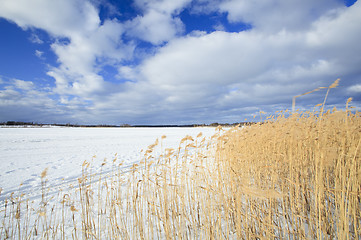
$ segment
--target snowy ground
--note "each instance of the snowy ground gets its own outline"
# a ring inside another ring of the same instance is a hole
[[[75,128],[47,127],[45,128],[0,128],[0,188],[2,188],[2,192],[0,196],[0,202],[11,195],[11,193],[20,191],[33,198],[38,198],[40,195],[41,182],[40,175],[45,168],[48,168],[48,186],[56,186],[60,187],[65,184],[69,184],[74,183],[81,173],[81,166],[85,159],[93,164],[94,171],[98,171],[104,160],[112,161],[116,154],[119,161],[124,161],[124,169],[139,161],[142,156],[141,150],[145,149],[157,139],[161,140],[161,136],[165,135],[168,137],[162,140],[163,148],[177,147],[180,141],[184,136],[189,135],[195,137],[198,133],[202,132],[203,136],[210,137],[215,133],[215,128]]]

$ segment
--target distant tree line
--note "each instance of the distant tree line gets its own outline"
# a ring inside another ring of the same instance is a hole
[[[6,122],[0,123],[0,125],[14,126],[23,125],[40,125],[42,124],[32,123],[34,122],[29,122],[13,121],[8,121]]]
[[[47,124],[30,122],[12,121],[6,121],[8,122],[4,122],[0,123],[0,125],[7,126],[36,126],[40,127],[47,126],[73,127],[94,127],[92,128],[100,127],[104,128],[109,127],[135,127],[133,128],[142,127],[208,127],[206,126],[215,127],[221,126],[223,127],[227,127],[242,126],[254,124],[254,122],[250,122],[228,123],[217,123],[217,122],[209,124],[178,124],[170,125],[172,124],[163,125],[165,124],[155,125],[149,125],[145,124],[141,125],[134,125],[126,124],[116,125],[100,124],[96,125],[74,124],[69,124],[71,123],[63,124]]]

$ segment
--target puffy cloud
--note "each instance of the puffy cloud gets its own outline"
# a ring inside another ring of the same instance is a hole
[[[247,22],[252,24],[256,28],[261,31],[268,32],[276,32],[283,29],[290,30],[304,30],[308,28],[312,22],[316,20],[326,12],[337,7],[342,6],[342,2],[335,0],[321,0],[317,1],[309,0],[295,0],[291,1],[285,0],[262,0],[257,2],[250,0],[239,1],[237,0],[229,0],[227,1],[222,1],[219,6],[219,10],[228,13],[228,19],[232,22]]]
[[[361,2],[357,1],[352,7],[346,8],[340,8],[322,17],[317,21],[314,22],[312,26],[312,30],[307,33],[307,43],[311,49],[318,49],[323,56],[334,60],[339,67],[338,68],[340,74],[345,74],[352,69],[357,71],[361,63],[361,59],[359,54],[361,51],[361,47],[359,43],[361,40],[361,32],[358,26],[361,22]]]
[[[140,16],[128,22],[128,35],[132,36],[151,43],[156,45],[161,44],[174,38],[183,31],[183,24],[178,17],[173,17],[169,14],[163,12],[159,12],[155,10],[149,10],[144,16]]]
[[[49,76],[55,77],[57,83],[62,83],[56,87],[62,91],[59,91],[64,93],[64,89],[69,89],[69,94],[77,93],[82,95],[87,94],[91,95],[97,92],[101,92],[104,87],[104,78],[98,73],[104,65],[109,64],[115,65],[119,64],[122,60],[127,59],[131,56],[134,49],[132,43],[128,44],[124,44],[121,39],[123,28],[122,24],[115,20],[107,20],[92,32],[85,35],[76,35],[71,37],[71,42],[65,44],[58,42],[52,44],[52,48],[58,57],[58,61],[61,63],[57,70],[48,71]],[[63,87],[65,80],[68,87],[66,88]],[[54,75],[54,71],[59,72]],[[58,78],[60,74],[61,79]]]
[[[178,15],[180,11],[184,9],[192,0],[176,0],[172,1],[162,0],[136,0],[135,4],[142,12],[142,14],[131,20],[127,23],[128,27],[128,31],[127,34],[131,36],[136,37],[144,41],[146,41],[156,45],[161,44],[170,40],[176,37],[184,31],[184,26]]]
[[[67,0],[54,3],[39,0],[29,1],[17,0],[11,1],[3,0],[0,15],[14,22],[18,25],[24,28],[40,28],[53,35],[56,40],[51,46],[58,59],[59,67],[52,66],[48,74],[56,80],[57,87],[56,91],[63,94],[81,94],[82,96],[93,91],[101,91],[104,87],[105,83],[103,77],[97,72],[101,71],[103,66],[108,64],[117,66],[122,60],[131,58],[134,47],[132,43],[126,44],[123,43],[121,37],[124,31],[123,24],[114,19],[112,20],[105,20],[101,25],[97,10],[87,1],[72,1]],[[37,35],[33,34],[30,40],[39,44],[41,41]],[[42,51],[36,50],[35,54],[40,58],[42,55]],[[63,41],[64,38],[68,40]]]
[[[21,27],[25,29],[31,27],[41,28],[56,36],[62,36],[66,37],[76,35],[79,33],[94,31],[98,26],[100,22],[97,11],[88,1],[74,0],[53,1],[41,0],[35,0],[31,1],[25,0],[2,0],[1,4],[0,15],[14,22]]]
[[[128,48],[128,46],[123,45],[120,37],[122,33],[122,25],[115,20],[113,21],[105,21],[103,25],[99,26],[97,29],[85,36],[72,36],[70,43],[65,43],[57,42],[52,44],[52,48],[58,57],[58,61],[62,63],[62,67],[72,72],[76,72],[80,74],[88,73],[92,71],[97,63],[96,58],[104,58],[104,60],[114,61],[118,62],[127,57],[127,55],[131,54],[132,48]]]
[[[99,93],[103,93],[105,89],[104,81],[102,77],[98,75],[93,73],[83,74],[72,73],[65,70],[63,71],[54,67],[52,70],[47,73],[47,74],[55,79],[56,87],[54,90],[55,93],[63,95],[76,95],[88,100],[90,100],[95,94]]]
[[[71,0],[66,0],[58,2],[51,2],[44,0],[25,1],[23,0],[3,0],[0,15],[14,22],[18,25],[24,28],[37,28],[42,29],[54,36],[56,40],[51,46],[58,58],[59,67],[52,66],[47,75],[55,78],[57,86],[56,91],[63,94],[78,94],[84,97],[104,91],[104,78],[98,73],[105,64],[116,64],[132,55],[133,47],[131,43],[127,45],[123,43],[121,39],[124,29],[123,25],[116,20],[106,20],[101,25],[97,10],[89,1]],[[36,55],[41,58],[41,52],[37,50]],[[61,41],[65,38],[68,41]]]
[[[306,48],[302,43],[304,39],[301,35],[295,35],[284,32],[273,35],[266,35],[255,32],[230,33],[222,32],[215,32],[210,34],[199,36],[190,36],[173,41],[159,51],[157,55],[147,60],[141,68],[140,72],[150,83],[162,90],[165,97],[164,102],[182,108],[195,107],[212,109],[213,106],[222,106],[224,109],[261,103],[275,95],[283,95],[278,100],[282,99],[283,102],[290,99],[290,94],[297,94],[297,89],[303,91],[310,83],[294,84],[306,77],[313,81],[320,77],[325,70],[330,69],[330,63],[316,60],[309,62],[308,58],[299,57],[301,53],[305,54]]]
[[[280,67],[284,66],[288,67],[287,61],[293,54],[291,50],[296,47],[301,48],[302,38],[284,32],[276,35],[265,35],[254,32],[229,33],[225,32],[214,32],[210,34],[199,36],[190,36],[173,41],[159,51],[157,55],[147,60],[142,68],[142,72],[151,81],[162,86],[181,84],[199,83],[206,84],[220,84],[225,85],[235,83],[239,81],[249,81],[273,66],[275,61],[279,62]]]

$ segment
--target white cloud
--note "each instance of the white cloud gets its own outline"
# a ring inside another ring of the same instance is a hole
[[[39,38],[39,36],[33,33],[29,39],[32,43],[41,44],[42,44],[45,42]]]
[[[287,31],[294,30],[306,30],[312,22],[331,9],[342,6],[342,2],[335,0],[320,0],[316,1],[310,0],[295,0],[291,1],[287,0],[260,0],[262,1],[245,0],[241,1],[237,0],[229,0],[227,1],[222,1],[219,6],[219,10],[228,13],[228,19],[232,22],[245,22],[250,23],[257,29],[264,32],[276,32],[286,28]]]
[[[29,90],[33,89],[34,86],[33,82],[29,81],[26,81],[17,79],[13,79],[14,86],[19,89],[24,90]]]
[[[73,73],[55,68],[54,68],[46,74],[52,77],[56,80],[56,87],[54,90],[57,94],[68,95],[76,95],[88,100],[90,100],[95,94],[104,92],[105,88],[105,83],[102,77],[94,73],[81,74]]]
[[[337,60],[337,64],[346,68],[341,71],[348,71],[349,68],[357,68],[361,65],[361,60],[358,53],[361,53],[361,48],[360,44],[361,38],[361,31],[359,27],[361,23],[361,2],[357,1],[352,7],[346,8],[341,8],[333,11],[333,14],[329,14],[324,16],[312,24],[312,30],[307,33],[307,42],[310,48],[318,49],[322,50],[323,56]]]
[[[200,83],[201,84],[219,84],[224,85],[236,83],[240,81],[249,81],[266,71],[274,66],[274,62],[279,62],[280,67],[288,67],[287,60],[295,53],[291,50],[301,51],[303,47],[301,44],[303,39],[296,35],[285,33],[274,35],[265,35],[255,32],[228,33],[224,32],[214,32],[210,34],[199,36],[191,36],[172,41],[155,56],[146,61],[142,68],[142,72],[150,81],[163,87],[167,85]]]
[[[348,91],[354,93],[361,93],[361,84],[355,84],[357,85],[353,85],[348,88]]]
[[[98,73],[105,64],[109,64],[117,66],[122,60],[127,59],[131,56],[134,49],[133,44],[124,44],[120,38],[123,31],[123,25],[114,20],[108,20],[92,32],[85,36],[78,36],[71,38],[71,42],[67,44],[56,43],[52,44],[52,48],[57,55],[58,59],[61,64],[58,69],[53,69],[47,73],[56,79],[57,87],[57,91],[64,93],[67,91],[71,94],[78,94],[84,95],[103,91],[105,82],[103,78]]]
[[[66,98],[61,96],[59,100],[45,88],[43,89],[33,83],[34,82],[15,79],[12,79],[0,92],[0,122],[12,120],[21,121],[31,121],[43,123],[66,123],[79,121],[82,114],[87,107],[87,103],[77,97],[64,99]],[[79,111],[79,114],[74,114],[74,110]],[[86,117],[90,117],[88,114]]]
[[[127,34],[133,37],[136,37],[144,41],[146,41],[156,45],[161,44],[175,38],[180,34],[184,32],[184,26],[181,20],[177,16],[192,0],[175,0],[171,1],[165,0],[135,0],[135,4],[142,12],[142,14],[131,20],[127,24],[128,29]]]
[[[38,58],[43,59],[44,59],[43,54],[45,53],[39,50],[35,50],[35,54]]]
[[[0,11],[0,15],[14,22],[24,28],[34,27],[42,29],[53,35],[57,39],[66,38],[70,41],[60,41],[56,40],[51,46],[58,58],[59,67],[52,67],[48,75],[54,77],[57,85],[56,92],[64,94],[79,94],[84,97],[103,91],[105,82],[103,78],[98,73],[102,68],[106,64],[118,65],[122,60],[129,58],[132,54],[134,47],[132,43],[124,44],[121,39],[124,29],[123,25],[116,20],[105,20],[101,25],[97,10],[89,1],[74,0],[67,0],[56,2],[50,2],[46,0],[35,0],[31,1],[17,0],[4,0]],[[42,57],[42,53],[38,49],[35,54],[39,57]]]
[[[5,88],[7,89],[0,90],[0,105],[6,106],[10,101],[17,100],[21,99],[21,93],[17,91],[12,88]]]
[[[184,28],[183,24],[179,18],[173,17],[169,14],[161,12],[154,10],[149,10],[144,16],[140,16],[128,22],[128,33],[129,35],[151,43],[156,45],[161,44],[174,38],[179,34],[183,32]]]
[[[14,22],[22,28],[34,27],[43,29],[56,36],[63,36],[67,37],[81,33],[94,31],[98,26],[100,22],[97,11],[88,1],[74,0],[51,1],[43,0],[35,0],[31,1],[27,0],[2,0],[2,5],[0,9],[0,16],[4,17]]]
[[[135,69],[129,66],[121,66],[118,70],[118,78],[125,80],[136,81],[137,81],[138,77],[138,74]]]

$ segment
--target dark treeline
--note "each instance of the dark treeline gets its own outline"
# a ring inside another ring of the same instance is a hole
[[[212,127],[216,127],[220,126],[225,127],[242,126],[255,124],[253,122],[249,122],[229,123],[222,123],[200,124],[183,124],[185,125],[178,124],[172,125],[168,124],[166,125],[162,124],[158,125],[146,125],[148,124],[136,125],[125,124],[117,125],[112,125],[102,124],[94,125],[72,124],[69,123],[65,124],[47,124],[30,122],[12,121],[6,121],[8,122],[4,122],[0,123],[0,125],[7,126],[35,126],[39,127],[48,126],[72,127],[94,127],[92,128],[99,127],[132,127],[136,128],[145,127],[208,127],[206,126]]]

